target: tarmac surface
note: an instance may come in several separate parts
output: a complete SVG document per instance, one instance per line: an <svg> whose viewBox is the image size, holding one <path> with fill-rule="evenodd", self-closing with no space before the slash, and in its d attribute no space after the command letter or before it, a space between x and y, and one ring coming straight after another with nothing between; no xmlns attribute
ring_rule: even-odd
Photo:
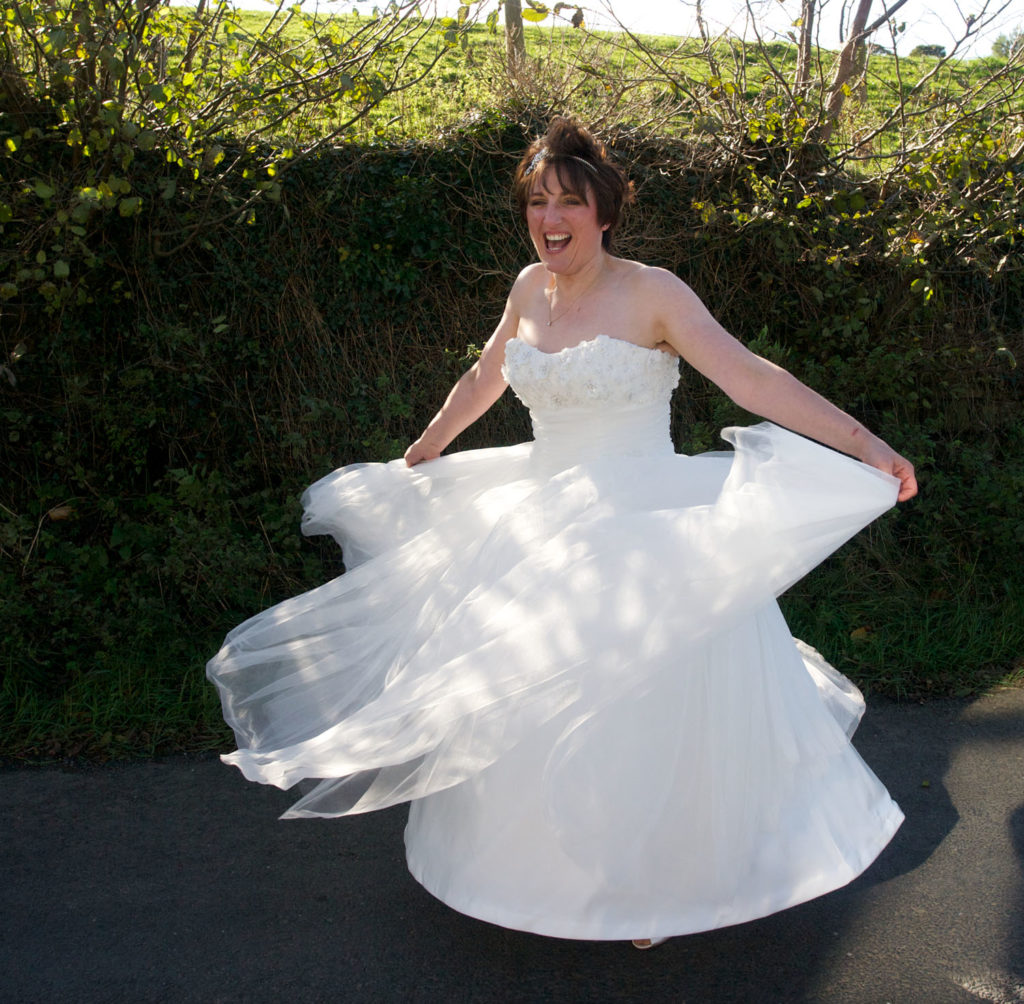
<svg viewBox="0 0 1024 1004"><path fill-rule="evenodd" d="M1024 1002L1024 689L1016 687L977 700L905 704L871 702L855 744L901 805L908 820L869 872L842 890L759 921L673 940L651 952L639 952L624 943L564 941L510 931L469 919L436 902L406 873L402 842L405 808L333 821L277 821L295 796L247 782L217 760L180 758L93 767L0 770L0 1002L378 1002L660 1001L683 1002L826 1002L830 1004Z"/></svg>

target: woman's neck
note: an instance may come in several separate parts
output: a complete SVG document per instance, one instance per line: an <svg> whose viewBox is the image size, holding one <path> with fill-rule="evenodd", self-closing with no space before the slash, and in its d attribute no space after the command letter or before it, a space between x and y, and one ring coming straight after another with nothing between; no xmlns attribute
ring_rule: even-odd
<svg viewBox="0 0 1024 1004"><path fill-rule="evenodd" d="M608 255L602 250L590 260L577 269L570 272L551 272L548 286L549 290L556 290L568 297L576 295L596 284L608 265Z"/></svg>

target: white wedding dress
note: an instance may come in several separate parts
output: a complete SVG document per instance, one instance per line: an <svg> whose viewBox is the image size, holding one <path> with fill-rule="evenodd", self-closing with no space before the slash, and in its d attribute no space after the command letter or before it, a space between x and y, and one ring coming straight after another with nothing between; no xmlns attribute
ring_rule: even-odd
<svg viewBox="0 0 1024 1004"><path fill-rule="evenodd" d="M519 446L454 454L409 470L401 461L344 468L315 483L305 494L304 533L333 535L342 545L347 573L252 618L230 633L209 668L240 749L224 758L251 779L284 787L312 782L288 817L344 815L411 801L406 853L412 873L432 894L467 914L511 928L568 938L625 939L683 934L754 919L835 889L862 873L894 834L903 815L848 741L864 708L856 688L788 632L773 598L895 501L897 480L770 424L724 431L733 454L675 455L668 433L669 397L679 378L675 357L603 335L552 355L513 338L506 347L506 378L530 410L536 440Z"/></svg>

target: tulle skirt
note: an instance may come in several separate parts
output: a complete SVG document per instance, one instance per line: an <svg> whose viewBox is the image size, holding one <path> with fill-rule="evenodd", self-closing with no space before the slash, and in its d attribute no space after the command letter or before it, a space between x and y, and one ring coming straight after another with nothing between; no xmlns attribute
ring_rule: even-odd
<svg viewBox="0 0 1024 1004"><path fill-rule="evenodd" d="M844 885L869 865L903 820L899 810L848 741L864 707L856 688L790 635L773 598L895 501L896 480L769 424L725 431L736 452L688 457L660 452L555 464L532 444L455 454L408 471L401 462L344 468L312 486L305 495L304 532L332 534L344 548L345 575L261 613L233 631L209 666L240 749L224 758L254 781L309 789L286 816L337 816L412 801L406 841L410 871L435 895L464 913L513 928L569 938L634 938L683 934L762 916Z"/></svg>

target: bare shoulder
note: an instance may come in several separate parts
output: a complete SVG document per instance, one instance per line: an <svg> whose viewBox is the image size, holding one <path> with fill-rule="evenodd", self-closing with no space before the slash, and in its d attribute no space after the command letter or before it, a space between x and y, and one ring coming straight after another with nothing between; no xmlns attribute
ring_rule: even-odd
<svg viewBox="0 0 1024 1004"><path fill-rule="evenodd" d="M542 263L534 262L521 270L512 286L509 298L512 303L516 304L524 298L537 294L538 290L543 288L548 280L548 273Z"/></svg>
<svg viewBox="0 0 1024 1004"><path fill-rule="evenodd" d="M480 362L486 367L494 368L499 367L504 354L504 347L508 340L517 335L520 321L526 310L531 298L536 296L538 284L543 282L544 278L540 273L545 270L537 262L523 269L516 278L509 293L501 319L486 344L482 353Z"/></svg>
<svg viewBox="0 0 1024 1004"><path fill-rule="evenodd" d="M680 341L691 321L702 316L705 311L700 300L690 287L673 273L665 268L632 263L635 267L626 273L627 293L634 315L641 328L647 330L652 344L669 343L681 354Z"/></svg>
<svg viewBox="0 0 1024 1004"><path fill-rule="evenodd" d="M515 281L513 289L524 285L529 286L546 283L548 276L548 272L542 262L532 262L523 268L519 273Z"/></svg>
<svg viewBox="0 0 1024 1004"><path fill-rule="evenodd" d="M656 301L665 298L682 298L687 299L697 296L690 287L671 271L662 267L645 265L640 263L630 263L636 266L630 277L633 293L646 297L653 297Z"/></svg>
<svg viewBox="0 0 1024 1004"><path fill-rule="evenodd" d="M520 320L531 313L531 306L542 295L547 274L542 264L536 261L522 269L517 276L508 295L501 328L504 335L510 337L516 334Z"/></svg>

